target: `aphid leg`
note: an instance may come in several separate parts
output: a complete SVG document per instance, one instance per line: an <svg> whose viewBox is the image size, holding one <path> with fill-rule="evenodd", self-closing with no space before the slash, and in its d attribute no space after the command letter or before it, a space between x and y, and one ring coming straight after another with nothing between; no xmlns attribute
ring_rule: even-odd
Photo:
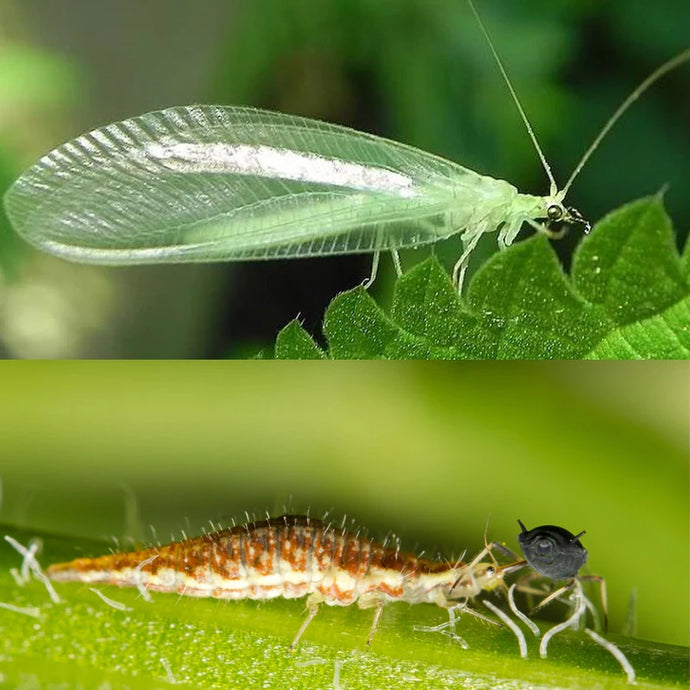
<svg viewBox="0 0 690 690"><path fill-rule="evenodd" d="M395 270L398 277L401 277L403 272L402 271L400 259L397 249L391 247L391 254Z"/></svg>
<svg viewBox="0 0 690 690"><path fill-rule="evenodd" d="M323 601L323 597L318 591L310 595L307 599L306 605L307 603L308 614L296 634L289 648L290 652L294 651L295 648L306 629L318 612L319 604Z"/></svg>
<svg viewBox="0 0 690 690"><path fill-rule="evenodd" d="M372 265L370 274L369 278L365 280L361 285L367 290L373 283L377 275L380 256L380 251L378 250L373 253Z"/></svg>
<svg viewBox="0 0 690 690"><path fill-rule="evenodd" d="M540 587L534 587L529 584L534 581L542 580L542 575L536 571L531 571L517 580L517 590L529 596L530 603L530 607L532 606L531 602L533 596L546 596L550 591L544 586L543 581Z"/></svg>
<svg viewBox="0 0 690 690"><path fill-rule="evenodd" d="M170 665L166 658L160 657L160 662L166 672L167 682L171 684L176 684L176 680L173 673Z"/></svg>
<svg viewBox="0 0 690 690"><path fill-rule="evenodd" d="M600 616L594 605L589 598L585 597L585 604L589 612L590 612L595 630L600 631L602 629Z"/></svg>
<svg viewBox="0 0 690 690"><path fill-rule="evenodd" d="M8 603L0 602L0 609L8 610L17 613L30 616L35 618L39 618L41 614L40 609L36 607L21 607L13 605Z"/></svg>
<svg viewBox="0 0 690 690"><path fill-rule="evenodd" d="M568 628L577 628L580 621L586 610L585 598L579 581L574 580L574 590L572 596L575 601L575 611L570 617L561 623L554 626L545 633L542 638L539 649L541 658L547 658L547 648L550 641L556 634Z"/></svg>
<svg viewBox="0 0 690 690"><path fill-rule="evenodd" d="M607 632L608 626L608 611L607 592L605 579L603 577L596 575L584 575L579 577L580 581L597 582L600 584L601 599L604 622L603 626L604 632Z"/></svg>
<svg viewBox="0 0 690 690"><path fill-rule="evenodd" d="M598 644L608 651L620 664L627 677L628 683L633 684L635 681L636 676L635 671L628 659L620 649L616 645L602 637L593 631L585 627L585 632Z"/></svg>
<svg viewBox="0 0 690 690"><path fill-rule="evenodd" d="M484 599L483 603L486 606L497 615L514 634L518 641L520 656L523 658L527 658L527 646L524 634L520 629L515 622L510 619L508 615L490 601Z"/></svg>
<svg viewBox="0 0 690 690"><path fill-rule="evenodd" d="M516 584L512 584L508 591L508 600L511 610L531 631L537 638L541 634L537 625L517 607L514 598L514 592L516 588Z"/></svg>

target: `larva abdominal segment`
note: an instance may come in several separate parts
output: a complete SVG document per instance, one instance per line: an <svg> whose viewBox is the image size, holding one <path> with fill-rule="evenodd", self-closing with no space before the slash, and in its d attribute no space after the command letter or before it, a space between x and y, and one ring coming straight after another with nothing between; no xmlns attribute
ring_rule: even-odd
<svg viewBox="0 0 690 690"><path fill-rule="evenodd" d="M431 603L447 609L486 590L494 589L502 582L503 569L490 563L480 562L487 555L487 548L469 564L434 561L378 544L355 533L303 516L285 516L264 520L137 552L80 559L51 566L47 572L50 579L140 587L153 591L174 592L188 596L238 599L307 598L308 615L293 642L293 648L322 603L331 606L346 606L355 603L361 608L377 608L368 642L373 636L384 605L388 602Z"/></svg>

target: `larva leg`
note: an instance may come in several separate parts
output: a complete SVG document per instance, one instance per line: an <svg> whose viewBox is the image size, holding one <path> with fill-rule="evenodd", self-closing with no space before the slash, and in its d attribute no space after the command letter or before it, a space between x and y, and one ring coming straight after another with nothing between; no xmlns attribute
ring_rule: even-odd
<svg viewBox="0 0 690 690"><path fill-rule="evenodd" d="M299 629L289 648L289 651L293 652L301 637L310 623L316 615L318 611L319 604L324 600L320 593L316 592L307 597L307 602L308 614Z"/></svg>
<svg viewBox="0 0 690 690"><path fill-rule="evenodd" d="M398 277L402 276L402 272L399 254L396 248L391 248L391 254L393 261L394 266Z"/></svg>
<svg viewBox="0 0 690 690"><path fill-rule="evenodd" d="M380 256L380 250L376 250L373 255L372 266L371 270L370 277L363 282L362 285L367 290L373 283L377 275L378 268Z"/></svg>
<svg viewBox="0 0 690 690"><path fill-rule="evenodd" d="M367 638L367 646L370 645L379 623L386 600L381 597L379 593L375 592L369 592L359 597L357 601L358 608L363 609L376 607L376 610L370 631Z"/></svg>
<svg viewBox="0 0 690 690"><path fill-rule="evenodd" d="M380 601L376 608L370 631L367 637L367 647L370 646L375 633L380 621L384 606L384 602Z"/></svg>

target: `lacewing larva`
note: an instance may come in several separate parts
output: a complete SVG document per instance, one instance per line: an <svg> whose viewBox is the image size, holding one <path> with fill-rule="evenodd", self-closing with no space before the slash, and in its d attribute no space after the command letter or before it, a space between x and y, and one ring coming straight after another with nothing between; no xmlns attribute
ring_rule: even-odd
<svg viewBox="0 0 690 690"><path fill-rule="evenodd" d="M464 248L452 274L460 291L469 257L483 234L495 231L501 249L513 243L524 222L552 236L551 223L586 223L578 211L563 204L572 183L608 131L635 99L671 69L690 59L690 48L660 66L628 96L587 150L563 188L559 188L496 51L472 3L468 0L513 98L551 184L546 196L523 194L508 182L479 174L460 165L403 144L323 122L250 108L200 105L169 108L110 124L73 139L42 157L15 182L4 197L7 214L17 232L39 248L74 261L114 265L172 262L209 262L370 253L374 255L369 285L375 278L380 251L390 250L399 274L398 249L421 246L459 234Z"/></svg>
<svg viewBox="0 0 690 690"><path fill-rule="evenodd" d="M387 602L431 603L450 610L483 592L496 589L514 566L482 561L491 551L487 546L471 563L434 561L379 544L355 533L308 517L286 515L253 522L163 546L130 553L119 553L51 565L46 572L51 580L110 584L163 592L174 592L189 596L239 600L307 597L308 615L294 637L291 648L296 645L322 603L331 606L346 606L355 603L361 608L376 608L367 643L371 643L384 607Z"/></svg>

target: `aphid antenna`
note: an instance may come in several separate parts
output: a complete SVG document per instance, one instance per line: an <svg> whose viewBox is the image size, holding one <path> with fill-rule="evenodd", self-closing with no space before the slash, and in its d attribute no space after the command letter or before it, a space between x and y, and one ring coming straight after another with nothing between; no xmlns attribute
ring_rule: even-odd
<svg viewBox="0 0 690 690"><path fill-rule="evenodd" d="M636 100L657 81L671 70L690 60L690 48L687 48L667 61L657 68L632 91L608 120L583 155L564 187L558 194L560 201L565 197L572 184L598 146L614 125L631 105Z"/></svg>
<svg viewBox="0 0 690 690"><path fill-rule="evenodd" d="M558 186L552 173L551 168L539 144L535 134L504 67L502 62L472 0L467 0L469 6L476 19L483 34L486 39L492 54L508 88L534 146L550 182L550 196L556 196L558 193Z"/></svg>

